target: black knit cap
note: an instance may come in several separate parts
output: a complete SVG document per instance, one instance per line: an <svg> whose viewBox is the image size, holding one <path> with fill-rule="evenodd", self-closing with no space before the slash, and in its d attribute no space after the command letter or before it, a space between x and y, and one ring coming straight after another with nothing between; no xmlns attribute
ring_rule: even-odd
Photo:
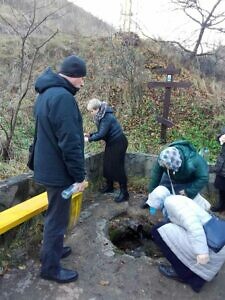
<svg viewBox="0 0 225 300"><path fill-rule="evenodd" d="M66 57L62 63L59 73L63 74L69 77L72 77L77 78L86 76L86 65L84 61L82 59L75 55L71 55L71 56Z"/></svg>

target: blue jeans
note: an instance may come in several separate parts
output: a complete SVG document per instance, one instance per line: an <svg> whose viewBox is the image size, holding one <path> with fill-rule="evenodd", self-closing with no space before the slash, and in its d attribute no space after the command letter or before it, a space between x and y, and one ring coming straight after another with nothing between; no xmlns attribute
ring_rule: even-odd
<svg viewBox="0 0 225 300"><path fill-rule="evenodd" d="M41 260L42 264L41 269L41 273L55 276L59 272L60 268L60 259L62 255L64 235L66 231L69 220L69 214L70 210L71 198L66 200L61 197L61 192L67 187L50 187L46 187L48 198L48 208L45 217L42 249L41 250Z"/></svg>

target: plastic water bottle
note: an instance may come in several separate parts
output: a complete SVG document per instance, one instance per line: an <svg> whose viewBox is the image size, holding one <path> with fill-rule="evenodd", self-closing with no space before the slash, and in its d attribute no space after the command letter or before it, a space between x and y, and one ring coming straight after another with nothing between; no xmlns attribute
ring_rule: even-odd
<svg viewBox="0 0 225 300"><path fill-rule="evenodd" d="M208 148L204 148L204 157L207 162L209 162L209 149Z"/></svg>
<svg viewBox="0 0 225 300"><path fill-rule="evenodd" d="M66 189L62 191L61 196L65 199L69 199L72 195L72 194L76 192L78 188L78 184L76 183L74 184L73 184Z"/></svg>
<svg viewBox="0 0 225 300"><path fill-rule="evenodd" d="M199 152L199 153L207 162L208 164L209 160L209 150L206 146L205 148L201 148Z"/></svg>

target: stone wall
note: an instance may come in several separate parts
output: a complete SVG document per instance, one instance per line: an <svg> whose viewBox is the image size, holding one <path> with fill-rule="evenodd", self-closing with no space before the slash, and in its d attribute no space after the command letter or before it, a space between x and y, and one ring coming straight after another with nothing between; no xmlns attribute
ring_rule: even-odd
<svg viewBox="0 0 225 300"><path fill-rule="evenodd" d="M33 175L32 171L19 176L13 177L3 181L0 181L0 210L7 208L12 206L44 191L44 187L33 182ZM126 158L126 169L128 177L132 177L149 178L151 168L156 158L157 157L149 154L137 153L127 153ZM86 166L87 176L89 183L89 187L92 188L101 180L102 176L103 153L92 155L86 155ZM215 193L213 185L215 175L212 171L210 174L210 181L207 187L204 192L207 193L208 197L214 197Z"/></svg>
<svg viewBox="0 0 225 300"><path fill-rule="evenodd" d="M32 197L33 196L43 192L44 190L43 186L36 184L33 180L33 172L29 172L18 176L12 177L6 180L0 181L0 211L17 204Z"/></svg>
<svg viewBox="0 0 225 300"><path fill-rule="evenodd" d="M134 177L132 176L150 178L150 176L151 170L153 165L156 160L157 156L155 155L146 154L142 153L128 153L126 157L126 168L128 177ZM215 203L215 199L217 198L217 191L214 187L215 174L213 168L213 166L209 166L209 182L207 186L205 187L201 193L203 195L212 203Z"/></svg>
<svg viewBox="0 0 225 300"><path fill-rule="evenodd" d="M142 153L128 153L126 156L126 160L125 164L128 177L134 177L132 176L139 177L145 177L149 178L150 174L150 171L155 161L157 156L153 155L146 154Z"/></svg>

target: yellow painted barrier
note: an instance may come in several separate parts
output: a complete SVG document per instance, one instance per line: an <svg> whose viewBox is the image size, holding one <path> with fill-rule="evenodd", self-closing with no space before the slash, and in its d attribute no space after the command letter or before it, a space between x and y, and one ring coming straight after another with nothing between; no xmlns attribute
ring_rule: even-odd
<svg viewBox="0 0 225 300"><path fill-rule="evenodd" d="M30 199L20 203L12 207L0 212L0 235L15 227L24 222L46 210L48 206L47 194L46 192L35 196ZM69 222L68 228L71 229L77 224L80 214L82 203L83 193L79 192L74 194L73 195L71 201L70 217ZM85 186L88 187L88 181Z"/></svg>
<svg viewBox="0 0 225 300"><path fill-rule="evenodd" d="M47 199L47 194L46 192L33 197L32 198L14 206L1 212L0 213L0 234L2 234L14 227L26 221L34 216L39 214L47 209L48 204Z"/></svg>
<svg viewBox="0 0 225 300"><path fill-rule="evenodd" d="M73 195L71 201L70 216L68 228L70 231L77 223L80 215L82 204L83 193L82 192L78 192Z"/></svg>
<svg viewBox="0 0 225 300"><path fill-rule="evenodd" d="M77 223L80 215L82 204L83 194L82 192L78 192L78 193L73 194L71 201L70 216L68 228L69 230L73 228ZM88 182L86 180L85 184L85 188L89 187L88 186Z"/></svg>

